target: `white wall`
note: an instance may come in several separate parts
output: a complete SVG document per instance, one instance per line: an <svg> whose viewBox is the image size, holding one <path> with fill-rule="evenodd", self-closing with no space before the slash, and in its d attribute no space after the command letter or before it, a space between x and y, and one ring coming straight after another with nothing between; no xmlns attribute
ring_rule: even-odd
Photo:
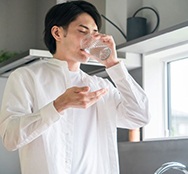
<svg viewBox="0 0 188 174"><path fill-rule="evenodd" d="M155 55L147 55L149 56L144 56L143 61L143 86L149 100L149 107L151 115L151 118L149 124L144 127L144 134L143 136L145 141L146 139L159 138L164 137L165 131L164 133L165 128L164 111L165 102L164 97L164 70L163 72L164 65L162 60L161 62L161 58Z"/></svg>

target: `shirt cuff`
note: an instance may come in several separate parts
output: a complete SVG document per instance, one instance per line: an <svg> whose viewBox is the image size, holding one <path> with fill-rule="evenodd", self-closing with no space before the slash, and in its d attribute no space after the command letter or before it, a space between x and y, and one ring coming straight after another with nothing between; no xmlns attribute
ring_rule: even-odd
<svg viewBox="0 0 188 174"><path fill-rule="evenodd" d="M106 69L106 71L111 78L116 81L122 80L126 75L126 78L129 78L129 74L127 69L123 62L124 61L120 61L119 63L111 67Z"/></svg>
<svg viewBox="0 0 188 174"><path fill-rule="evenodd" d="M61 118L63 114L58 113L53 104L53 102L52 102L48 104L40 110L41 115L42 119L46 124L50 125L57 121Z"/></svg>

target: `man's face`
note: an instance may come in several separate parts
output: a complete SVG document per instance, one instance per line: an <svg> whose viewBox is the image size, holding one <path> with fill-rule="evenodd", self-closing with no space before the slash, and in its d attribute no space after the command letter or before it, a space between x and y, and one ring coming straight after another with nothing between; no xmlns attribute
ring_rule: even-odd
<svg viewBox="0 0 188 174"><path fill-rule="evenodd" d="M66 60L76 62L85 62L89 59L87 57L82 54L81 53L81 41L84 37L85 35L98 32L98 29L96 24L92 17L86 13L82 13L84 14L79 15L76 20L70 23L66 31L64 29L65 34L63 38L62 39L62 44L60 48L62 52L63 55L66 56Z"/></svg>

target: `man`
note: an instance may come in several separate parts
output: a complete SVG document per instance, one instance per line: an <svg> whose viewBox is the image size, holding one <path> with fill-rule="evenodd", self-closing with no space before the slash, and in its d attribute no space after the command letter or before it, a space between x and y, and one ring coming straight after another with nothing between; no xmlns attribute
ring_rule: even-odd
<svg viewBox="0 0 188 174"><path fill-rule="evenodd" d="M117 127L132 129L144 126L148 121L148 102L144 92L128 73L124 64L117 59L114 40L112 36L99 34L101 23L101 19L99 13L93 5L84 1L72 1L56 5L50 9L46 16L45 21L44 41L48 49L52 53L54 58L49 60L45 60L35 64L15 70L9 77L5 91L2 106L0 118L0 131L5 147L10 150L19 150L20 159L22 174L119 174L116 132ZM98 59L106 68L107 72L115 84L116 88L107 80L94 76L90 76L80 70L80 64L88 61L90 54L81 49L80 43L86 34L91 34L98 38L103 42L108 45L111 50L111 54L108 59L102 61Z"/></svg>

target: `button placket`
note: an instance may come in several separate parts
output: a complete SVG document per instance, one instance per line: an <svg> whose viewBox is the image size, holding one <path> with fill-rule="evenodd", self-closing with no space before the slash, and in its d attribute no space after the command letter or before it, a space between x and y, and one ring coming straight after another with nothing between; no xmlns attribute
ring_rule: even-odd
<svg viewBox="0 0 188 174"><path fill-rule="evenodd" d="M72 152L73 148L72 150L73 138L73 111L72 109L68 111L67 125L68 131L66 133L66 156L65 160L66 168L67 173L70 173L71 172L72 158Z"/></svg>

